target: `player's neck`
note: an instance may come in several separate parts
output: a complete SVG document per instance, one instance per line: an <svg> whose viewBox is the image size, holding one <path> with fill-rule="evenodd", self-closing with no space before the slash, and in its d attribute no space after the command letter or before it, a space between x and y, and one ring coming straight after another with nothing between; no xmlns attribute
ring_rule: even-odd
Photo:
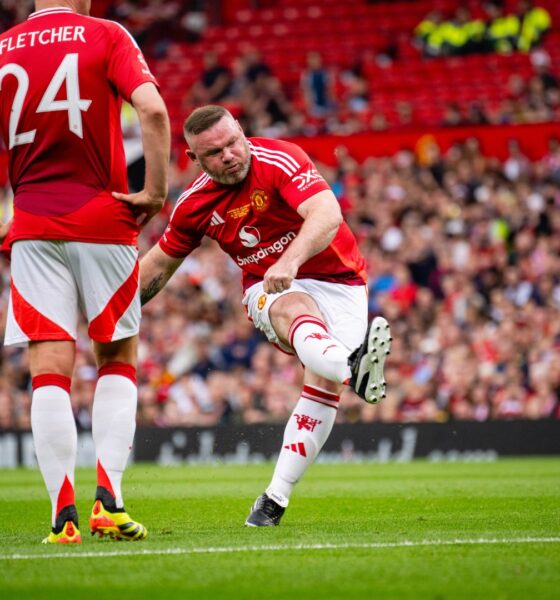
<svg viewBox="0 0 560 600"><path fill-rule="evenodd" d="M35 11L54 8L69 8L76 11L75 1L71 0L35 0Z"/></svg>

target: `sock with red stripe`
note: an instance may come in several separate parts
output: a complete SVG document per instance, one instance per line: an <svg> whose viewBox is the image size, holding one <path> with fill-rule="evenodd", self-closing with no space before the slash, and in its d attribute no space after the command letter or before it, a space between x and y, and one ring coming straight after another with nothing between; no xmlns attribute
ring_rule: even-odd
<svg viewBox="0 0 560 600"><path fill-rule="evenodd" d="M287 506L289 498L294 487L310 465L314 462L320 450L330 434L335 421L339 399L338 395L326 391L314 386L305 385L301 396L286 426L281 450L270 485L266 490L266 494L282 506Z"/></svg>
<svg viewBox="0 0 560 600"><path fill-rule="evenodd" d="M325 323L321 320L311 315L301 315L293 321L289 331L289 338L290 344L296 352L298 357L305 367L314 373L333 382L344 383L352 376L348 362L349 351L330 336Z"/></svg>
<svg viewBox="0 0 560 600"><path fill-rule="evenodd" d="M59 374L42 374L32 378L31 423L35 452L41 473L51 500L52 510L52 526L55 527L57 516L64 508L75 505L74 479L77 445L77 431L70 400L70 378Z"/></svg>
<svg viewBox="0 0 560 600"><path fill-rule="evenodd" d="M109 492L117 508L123 508L121 485L123 475L132 446L136 425L137 392L135 368L131 365L116 362L104 365L99 371L99 377L94 396L92 415L92 431L97 459L97 485Z"/></svg>

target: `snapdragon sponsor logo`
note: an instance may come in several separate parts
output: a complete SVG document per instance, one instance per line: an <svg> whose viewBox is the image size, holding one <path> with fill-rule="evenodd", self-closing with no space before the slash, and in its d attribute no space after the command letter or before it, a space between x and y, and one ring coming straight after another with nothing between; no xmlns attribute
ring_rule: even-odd
<svg viewBox="0 0 560 600"><path fill-rule="evenodd" d="M277 253L282 253L286 246L296 237L295 233L290 231L272 244L271 245L261 249L245 258L237 256L237 265L242 266L247 265L252 263L256 264L269 255Z"/></svg>
<svg viewBox="0 0 560 600"><path fill-rule="evenodd" d="M257 228L249 226L244 226L239 233L240 240L243 246L250 248L255 246L259 243L261 239L261 235Z"/></svg>

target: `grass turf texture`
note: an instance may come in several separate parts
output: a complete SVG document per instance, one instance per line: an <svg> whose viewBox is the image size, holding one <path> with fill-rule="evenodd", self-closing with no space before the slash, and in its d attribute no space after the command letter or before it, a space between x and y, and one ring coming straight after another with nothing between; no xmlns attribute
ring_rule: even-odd
<svg viewBox="0 0 560 600"><path fill-rule="evenodd" d="M44 597L115 598L174 598L186 592L193 598L314 598L558 598L560 584L560 458L503 460L481 464L431 464L419 461L407 464L315 465L299 485L279 528L242 528L249 507L271 477L272 466L157 467L137 464L126 471L124 487L128 513L148 526L149 536L145 542L117 542L89 537L88 522L95 482L93 470L79 470L76 479L82 546L43 546L39 542L49 531L50 506L38 471L0 471L0 594L2 598Z"/></svg>

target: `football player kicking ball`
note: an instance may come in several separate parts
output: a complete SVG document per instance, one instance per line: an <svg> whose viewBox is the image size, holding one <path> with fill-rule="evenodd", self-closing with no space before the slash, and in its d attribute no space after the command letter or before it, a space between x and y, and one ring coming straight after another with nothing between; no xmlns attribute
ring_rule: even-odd
<svg viewBox="0 0 560 600"><path fill-rule="evenodd" d="M162 206L166 198L169 149L169 124L165 105L140 51L128 33L117 23L89 17L90 0L35 0L36 11L26 21L0 35L0 133L9 154L9 174L14 193L14 217L5 246L11 249L11 288L4 344L29 344L29 363L32 380L31 422L35 454L52 503L52 528L44 543L81 543L74 487L77 434L70 396L80 310L85 315L96 358L99 377L93 399L92 432L97 458L97 487L90 522L90 533L128 540L145 539L146 528L126 514L120 485L134 437L137 399L136 370L140 307L138 279L137 220L149 220ZM136 194L127 195L127 173L120 123L120 97L130 101L138 111L146 159L145 188Z"/></svg>
<svg viewBox="0 0 560 600"><path fill-rule="evenodd" d="M239 124L224 107L209 105L195 110L185 121L184 132L188 147L187 155L204 170L178 200L164 235L140 262L141 302L145 303L161 290L186 256L199 245L204 234L215 239L243 270L243 301L255 326L266 334L269 340L286 352L296 353L304 367L304 384L301 396L286 427L281 451L270 485L255 502L245 524L254 527L278 525L295 485L314 461L332 430L343 385L350 385L366 402L375 403L385 396L383 365L390 348L390 327L384 318L376 317L368 327L365 263L352 233L342 218L338 201L307 155L296 145L282 141L260 138L247 139Z"/></svg>

